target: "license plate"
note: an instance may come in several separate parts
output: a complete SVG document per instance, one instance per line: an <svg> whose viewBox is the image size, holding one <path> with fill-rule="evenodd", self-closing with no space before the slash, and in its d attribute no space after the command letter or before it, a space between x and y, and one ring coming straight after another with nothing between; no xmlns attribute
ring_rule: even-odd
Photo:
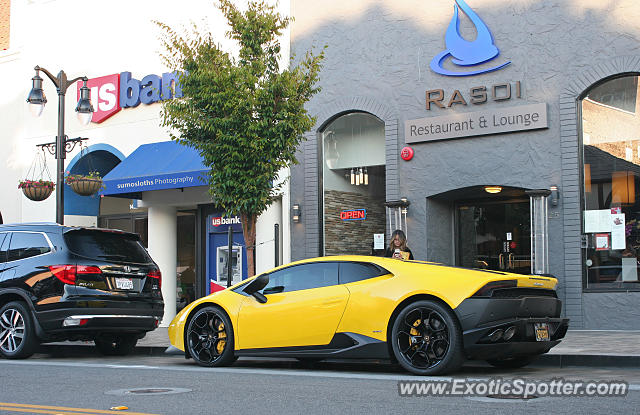
<svg viewBox="0 0 640 415"><path fill-rule="evenodd" d="M134 288L132 279L128 278L115 278L116 288L121 289L130 290Z"/></svg>
<svg viewBox="0 0 640 415"><path fill-rule="evenodd" d="M534 328L536 337L536 341L548 341L550 340L548 324L546 323L534 323Z"/></svg>

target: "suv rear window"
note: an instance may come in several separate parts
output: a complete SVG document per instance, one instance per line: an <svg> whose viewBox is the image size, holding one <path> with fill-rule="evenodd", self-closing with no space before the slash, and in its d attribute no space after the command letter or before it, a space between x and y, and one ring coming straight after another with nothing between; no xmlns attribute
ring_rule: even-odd
<svg viewBox="0 0 640 415"><path fill-rule="evenodd" d="M73 230L64 234L65 241L69 250L76 254L86 257L108 261L142 263L148 263L153 262L145 249L141 244L138 237L132 234L127 234L95 230L82 229L80 230Z"/></svg>

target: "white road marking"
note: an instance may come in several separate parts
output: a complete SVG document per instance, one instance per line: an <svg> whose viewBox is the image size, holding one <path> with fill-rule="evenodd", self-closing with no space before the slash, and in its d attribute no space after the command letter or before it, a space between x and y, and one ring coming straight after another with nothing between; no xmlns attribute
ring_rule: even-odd
<svg viewBox="0 0 640 415"><path fill-rule="evenodd" d="M154 370L184 372L197 372L233 374L244 374L274 376L291 376L348 379L394 381L450 381L456 378L461 378L474 381L489 380L497 376L477 377L461 376L457 377L443 376L415 376L407 374L382 374L315 370L317 371L282 369L268 369L237 367L207 368L197 366L183 367L115 364L108 364L73 362L53 362L0 360L0 365L20 365L93 368L140 370ZM640 384L629 384L629 391L640 391ZM518 376L502 376L506 378L518 378ZM538 380L536 377L531 380ZM519 376L527 378L529 376Z"/></svg>

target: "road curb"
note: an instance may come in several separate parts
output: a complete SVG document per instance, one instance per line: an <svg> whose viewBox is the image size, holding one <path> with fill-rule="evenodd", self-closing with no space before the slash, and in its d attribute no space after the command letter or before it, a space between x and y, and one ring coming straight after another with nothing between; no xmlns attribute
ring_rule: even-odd
<svg viewBox="0 0 640 415"><path fill-rule="evenodd" d="M545 354L538 357L533 364L538 365L561 367L572 366L597 367L640 367L640 355L599 355L587 354L583 355L573 354Z"/></svg>

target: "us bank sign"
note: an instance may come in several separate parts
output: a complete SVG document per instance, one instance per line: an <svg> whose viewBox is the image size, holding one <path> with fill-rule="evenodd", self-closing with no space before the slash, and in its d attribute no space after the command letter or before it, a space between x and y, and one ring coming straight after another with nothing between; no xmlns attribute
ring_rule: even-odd
<svg viewBox="0 0 640 415"><path fill-rule="evenodd" d="M538 103L502 108L494 108L487 110L452 114L405 121L405 143L412 143L492 134L516 131L548 128L547 111L547 103ZM510 64L509 61L490 66L484 65L498 57L499 51L487 26L473 10L462 0L455 0L454 15L448 26L445 37L446 49L435 56L430 63L431 70L442 75L459 77L477 75L498 70ZM466 93L456 89L451 92L440 89L426 90L426 111L445 110L481 105L491 102L518 100L522 98L522 85L520 81L485 86L481 85L472 87ZM459 13L460 9L476 27L477 35L475 41L467 41L459 33ZM456 70L446 69L443 65L450 59L450 66L457 66ZM473 70L464 69L483 64L481 68Z"/></svg>

